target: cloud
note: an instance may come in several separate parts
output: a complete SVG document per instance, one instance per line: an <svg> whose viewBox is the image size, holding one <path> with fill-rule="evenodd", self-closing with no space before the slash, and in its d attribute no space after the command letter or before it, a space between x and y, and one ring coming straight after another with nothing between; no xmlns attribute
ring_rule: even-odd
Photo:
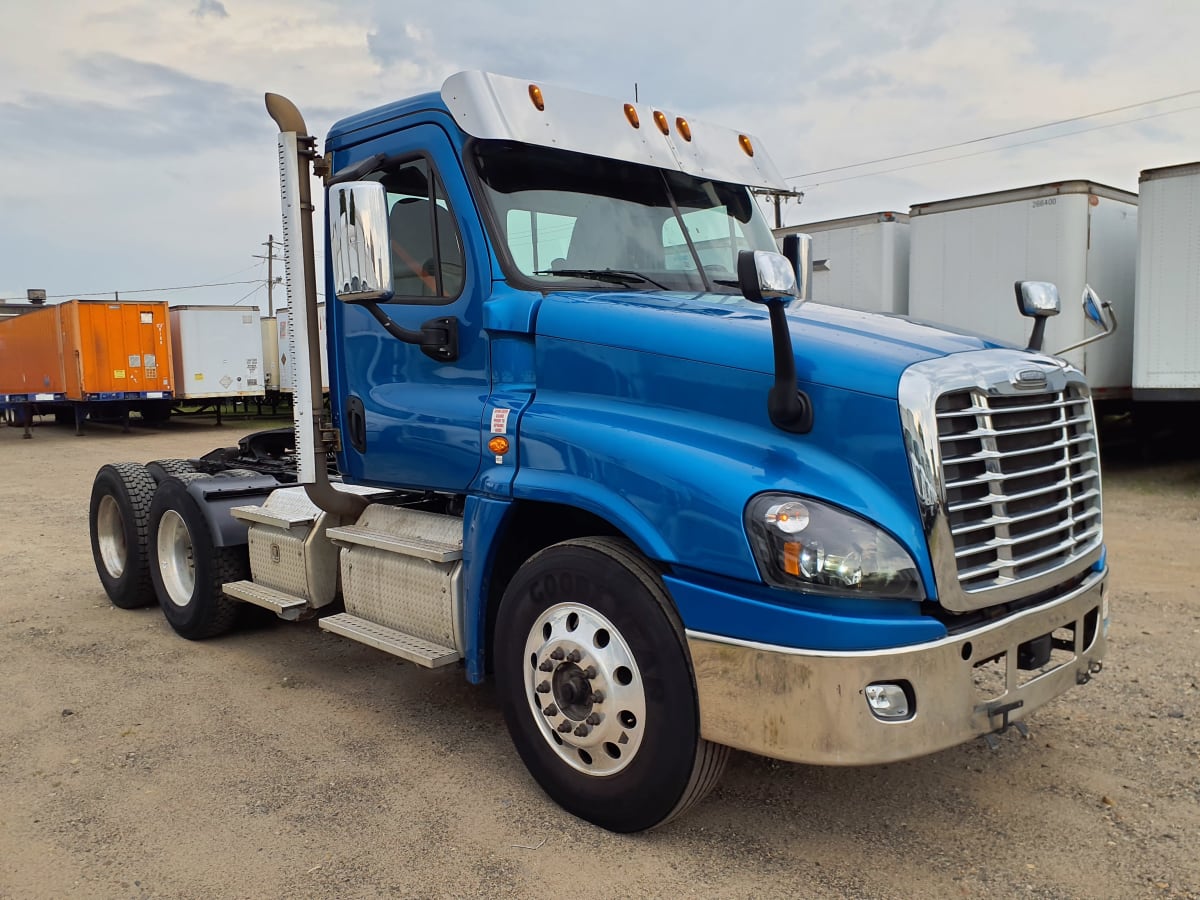
<svg viewBox="0 0 1200 900"><path fill-rule="evenodd" d="M13 101L0 103L0 147L18 148L21 135L36 134L43 152L75 152L84 147L90 154L153 157L160 154L185 155L211 143L238 144L264 132L269 125L256 93L220 82L198 78L168 66L148 63L111 53L95 53L77 62L78 72L95 87L121 100L88 100L32 91Z"/></svg>
<svg viewBox="0 0 1200 900"><path fill-rule="evenodd" d="M192 11L192 15L203 20L207 15L222 19L230 17L223 3L218 0L200 0Z"/></svg>

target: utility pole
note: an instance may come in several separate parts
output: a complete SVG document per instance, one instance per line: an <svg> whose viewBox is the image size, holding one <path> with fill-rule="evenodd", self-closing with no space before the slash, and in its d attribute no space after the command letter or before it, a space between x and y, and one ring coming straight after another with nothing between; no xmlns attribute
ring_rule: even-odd
<svg viewBox="0 0 1200 900"><path fill-rule="evenodd" d="M273 255L273 249L274 243L273 234L268 234L268 241L263 243L267 250L267 255L253 255L253 258L266 259L268 272L267 282L268 298L268 316L274 316L273 303L273 288L276 282L273 273L273 261L281 261Z"/></svg>

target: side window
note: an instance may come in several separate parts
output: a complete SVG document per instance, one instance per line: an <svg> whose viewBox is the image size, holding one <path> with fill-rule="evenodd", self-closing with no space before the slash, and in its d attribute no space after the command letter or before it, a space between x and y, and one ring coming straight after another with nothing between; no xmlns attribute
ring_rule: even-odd
<svg viewBox="0 0 1200 900"><path fill-rule="evenodd" d="M571 237L577 220L572 216L512 208L507 211L506 230L507 242L515 264L523 273L532 274L553 269L557 261L565 260L568 255Z"/></svg>
<svg viewBox="0 0 1200 900"><path fill-rule="evenodd" d="M702 263L710 271L721 269L735 273L738 250L749 249L750 245L724 206L707 209L701 209L682 212L682 218ZM694 263L677 218L671 218L665 221L663 229L663 241L667 269L694 270Z"/></svg>
<svg viewBox="0 0 1200 900"><path fill-rule="evenodd" d="M440 178L427 160L421 158L398 164L378 177L386 190L389 212L389 237L393 274L394 302L438 302L437 297L449 301L460 294L464 283L464 256L461 239Z"/></svg>

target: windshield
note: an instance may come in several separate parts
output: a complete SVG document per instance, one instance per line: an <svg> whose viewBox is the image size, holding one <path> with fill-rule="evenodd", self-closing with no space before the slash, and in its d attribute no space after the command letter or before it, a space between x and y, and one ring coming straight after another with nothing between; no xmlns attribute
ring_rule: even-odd
<svg viewBox="0 0 1200 900"><path fill-rule="evenodd" d="M777 250L771 232L745 186L712 181L678 172L582 154L507 142L482 142L476 145L475 161L500 233L497 240L508 250L507 270L549 288L561 287L567 280L585 280L597 286L616 285L665 288L670 290L736 292L736 261L740 249Z"/></svg>

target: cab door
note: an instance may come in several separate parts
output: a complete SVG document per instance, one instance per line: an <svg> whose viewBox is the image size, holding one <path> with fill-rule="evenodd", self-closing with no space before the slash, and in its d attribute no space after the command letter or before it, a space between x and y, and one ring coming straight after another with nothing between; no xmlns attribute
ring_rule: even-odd
<svg viewBox="0 0 1200 900"><path fill-rule="evenodd" d="M388 334L366 308L334 301L330 330L333 391L343 447L338 463L350 481L380 485L464 492L479 469L481 457L481 421L489 390L489 349L480 325L483 300L490 283L486 242L457 156L446 133L435 124L421 124L339 153L338 169L382 153L380 166L361 179L381 182L387 194L394 299L379 306L398 325L414 331L430 320L450 317L457 321L459 357L441 362Z"/></svg>

